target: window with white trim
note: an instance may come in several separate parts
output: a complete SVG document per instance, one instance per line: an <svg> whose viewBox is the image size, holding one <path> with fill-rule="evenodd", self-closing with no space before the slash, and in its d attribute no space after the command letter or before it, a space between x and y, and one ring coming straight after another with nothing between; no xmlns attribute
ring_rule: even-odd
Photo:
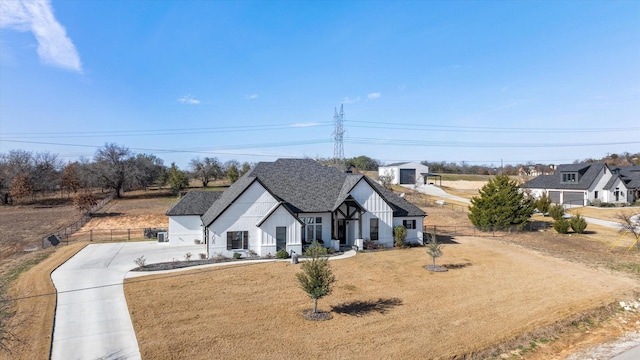
<svg viewBox="0 0 640 360"><path fill-rule="evenodd" d="M304 222L305 226L305 242L310 243L314 241L322 241L322 217L301 217L300 219Z"/></svg>

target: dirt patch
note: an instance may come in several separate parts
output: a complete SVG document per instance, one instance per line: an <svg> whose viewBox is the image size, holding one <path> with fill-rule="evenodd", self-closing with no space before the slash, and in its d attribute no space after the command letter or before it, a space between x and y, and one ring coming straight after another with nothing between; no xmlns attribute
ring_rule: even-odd
<svg viewBox="0 0 640 360"><path fill-rule="evenodd" d="M331 356L342 358L369 358L416 357L450 358L478 352L584 311L606 305L640 287L636 280L543 255L506 242L475 238L457 238L458 245L446 246L442 263L470 263L474 265L445 273L429 273L422 268L431 261L422 248L360 254L356 257L330 263L338 281L333 294L320 302L320 307L326 309L355 303L376 304L381 299L399 299L402 305L390 306L386 312L370 311L359 317L333 311L334 320L315 324L301 319L300 314L311 302L296 284L295 273L299 272L299 266L286 263L270 263L195 271L177 276L158 276L127 282L125 290L143 358L160 358L169 354L177 358L246 357L277 358L314 358Z"/></svg>

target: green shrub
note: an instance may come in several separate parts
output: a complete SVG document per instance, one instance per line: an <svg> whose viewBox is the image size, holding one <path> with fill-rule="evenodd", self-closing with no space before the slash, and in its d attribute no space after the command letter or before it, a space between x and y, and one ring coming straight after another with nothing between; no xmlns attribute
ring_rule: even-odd
<svg viewBox="0 0 640 360"><path fill-rule="evenodd" d="M398 225L393 229L394 235L394 246L397 247L404 247L406 246L405 241L405 239L407 235L407 229L402 225Z"/></svg>
<svg viewBox="0 0 640 360"><path fill-rule="evenodd" d="M571 217L570 221L570 225L573 231L580 234L584 233L584 232L587 227L587 223L585 219L578 214L578 215Z"/></svg>
<svg viewBox="0 0 640 360"><path fill-rule="evenodd" d="M561 234L567 234L569 230L570 225L569 221L563 218L560 218L554 222L553 226L556 231Z"/></svg>
<svg viewBox="0 0 640 360"><path fill-rule="evenodd" d="M564 209L562 205L558 204L551 206L549 210L549 214L553 219L557 221L557 220L562 219L562 218L564 214Z"/></svg>
<svg viewBox="0 0 640 360"><path fill-rule="evenodd" d="M591 203L592 206L597 207L601 207L602 205L602 201L599 199L594 199Z"/></svg>
<svg viewBox="0 0 640 360"><path fill-rule="evenodd" d="M233 258L236 259L240 259L241 257L241 253L235 252L233 254Z"/></svg>
<svg viewBox="0 0 640 360"><path fill-rule="evenodd" d="M546 192L542 194L540 198L536 200L536 207L541 213L545 214L549 212L549 209L551 205L551 199L547 194Z"/></svg>
<svg viewBox="0 0 640 360"><path fill-rule="evenodd" d="M281 249L277 251L275 257L279 259L285 259L289 258L289 254L286 250L282 249Z"/></svg>

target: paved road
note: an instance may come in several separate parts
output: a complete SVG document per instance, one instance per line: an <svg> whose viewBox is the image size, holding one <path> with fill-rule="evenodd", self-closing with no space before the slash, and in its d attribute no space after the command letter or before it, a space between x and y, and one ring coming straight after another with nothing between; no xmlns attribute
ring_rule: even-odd
<svg viewBox="0 0 640 360"><path fill-rule="evenodd" d="M439 186L427 184L428 185L420 184L416 186L412 185L402 185L408 188L426 194L439 197L446 199L453 200L459 202L470 204L470 200L469 199L453 195L447 193L443 190Z"/></svg>
<svg viewBox="0 0 640 360"><path fill-rule="evenodd" d="M141 357L123 291L123 280L127 272L135 266L134 260L143 254L149 263L171 261L175 258L182 260L187 252L191 252L195 258L205 250L204 245L182 246L178 247L152 242L95 244L89 245L54 271L51 276L58 294L52 349L52 360L93 359L140 359Z"/></svg>

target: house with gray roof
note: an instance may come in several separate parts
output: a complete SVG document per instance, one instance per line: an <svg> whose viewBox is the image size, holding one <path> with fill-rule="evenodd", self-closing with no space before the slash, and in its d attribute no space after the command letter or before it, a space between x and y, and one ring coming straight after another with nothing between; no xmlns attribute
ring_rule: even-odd
<svg viewBox="0 0 640 360"><path fill-rule="evenodd" d="M311 159L280 159L274 162L260 162L231 186L201 215L202 237L206 242L208 257L218 255L231 256L235 253L247 254L251 251L261 256L274 255L280 249L300 254L305 246L317 240L326 247L355 246L362 247L364 240L372 240L388 247L393 246L393 227L404 224L408 231L406 241L422 242L424 211L376 183L365 175L344 173L333 167L327 167Z"/></svg>
<svg viewBox="0 0 640 360"><path fill-rule="evenodd" d="M205 213L222 194L222 191L190 191L168 210L166 214L169 218L168 237L170 245L191 245L204 241L201 215Z"/></svg>
<svg viewBox="0 0 640 360"><path fill-rule="evenodd" d="M554 174L550 175L541 175L525 183L522 188L528 188L535 197L540 197L544 192L551 198L552 203L570 206L585 206L597 201L605 203L631 203L638 200L640 186L640 167L621 167L611 168L603 163L582 163L558 165Z"/></svg>

